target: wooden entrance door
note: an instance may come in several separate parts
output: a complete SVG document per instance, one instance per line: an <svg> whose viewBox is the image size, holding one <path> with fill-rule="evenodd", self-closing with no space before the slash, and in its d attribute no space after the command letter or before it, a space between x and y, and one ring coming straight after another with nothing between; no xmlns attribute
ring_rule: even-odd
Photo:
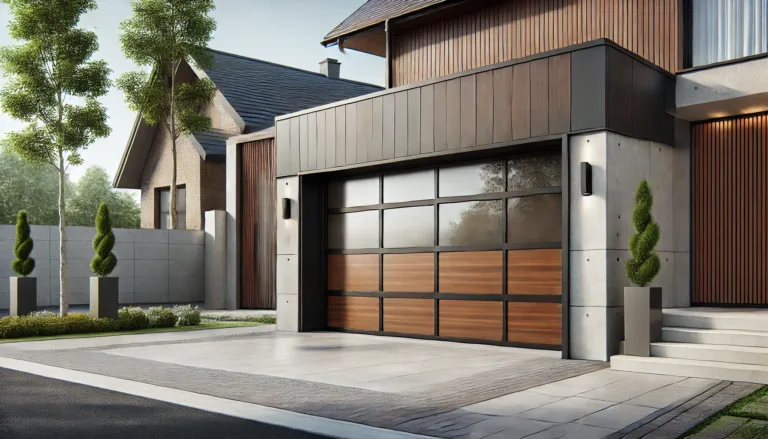
<svg viewBox="0 0 768 439"><path fill-rule="evenodd" d="M557 349L562 345L562 200L560 151L549 153L510 156L492 160L418 169L332 181L328 187L327 326L333 329Z"/></svg>

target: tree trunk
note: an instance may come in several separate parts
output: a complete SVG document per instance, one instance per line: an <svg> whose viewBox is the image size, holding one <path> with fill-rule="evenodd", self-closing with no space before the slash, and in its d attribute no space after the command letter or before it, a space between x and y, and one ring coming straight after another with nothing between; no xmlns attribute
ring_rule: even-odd
<svg viewBox="0 0 768 439"><path fill-rule="evenodd" d="M60 151L59 158L59 222L60 244L59 252L60 260L60 315L65 317L68 313L68 279L67 275L66 222L65 187L65 171L63 155Z"/></svg>
<svg viewBox="0 0 768 439"><path fill-rule="evenodd" d="M177 159L176 143L176 139L172 137L172 180L170 188L170 199L169 203L170 219L170 229L177 229L177 218L176 207L177 189L176 185L177 175L177 167L176 163Z"/></svg>

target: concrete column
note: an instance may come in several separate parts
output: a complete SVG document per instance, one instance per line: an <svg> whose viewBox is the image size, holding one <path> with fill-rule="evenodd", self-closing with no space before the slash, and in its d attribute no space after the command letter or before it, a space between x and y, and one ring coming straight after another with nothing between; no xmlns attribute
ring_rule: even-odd
<svg viewBox="0 0 768 439"><path fill-rule="evenodd" d="M673 215L674 223L674 307L689 307L691 292L690 265L691 195L691 161L690 123L677 119L675 133L674 166L673 189L674 211Z"/></svg>
<svg viewBox="0 0 768 439"><path fill-rule="evenodd" d="M239 159L239 144L235 141L228 141L226 159L226 266L226 287L225 304L226 308L231 310L240 308L240 258L239 211L240 188L241 174Z"/></svg>
<svg viewBox="0 0 768 439"><path fill-rule="evenodd" d="M618 352L619 343L623 338L623 288L630 285L623 268L629 257L628 242L634 230L631 220L636 188L641 180L648 179L654 196L653 216L660 227L661 237L656 249L661 261L661 271L651 285L661 287L663 291L663 307L672 307L678 303L675 287L675 204L673 187L675 180L675 152L672 147L651 141L636 139L609 132L601 132L574 136L570 140L571 199L570 252L570 307L571 353L573 358L603 360ZM593 195L585 197L580 194L579 165L583 161L591 163L593 172Z"/></svg>
<svg viewBox="0 0 768 439"><path fill-rule="evenodd" d="M283 331L298 332L299 328L299 222L300 218L299 201L299 177L294 177L277 178L277 205L275 211L277 217L277 278L276 282L277 298L277 329ZM284 219L282 215L282 198L290 199L291 215L289 219Z"/></svg>
<svg viewBox="0 0 768 439"><path fill-rule="evenodd" d="M227 284L227 212L219 210L205 212L205 305L207 309L224 309L227 305L227 298L226 294Z"/></svg>

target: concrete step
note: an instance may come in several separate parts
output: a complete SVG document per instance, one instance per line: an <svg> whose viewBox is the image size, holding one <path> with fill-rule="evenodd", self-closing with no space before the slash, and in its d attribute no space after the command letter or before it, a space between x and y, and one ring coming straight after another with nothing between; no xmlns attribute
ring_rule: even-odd
<svg viewBox="0 0 768 439"><path fill-rule="evenodd" d="M695 343L678 343L660 342L651 344L651 356L655 357L674 358L707 361L714 361L730 363L749 364L768 366L768 348L743 346L721 345L715 345Z"/></svg>
<svg viewBox="0 0 768 439"><path fill-rule="evenodd" d="M706 329L674 327L664 327L662 330L662 341L667 342L692 343L698 343L716 345L751 346L768 348L768 332L718 329Z"/></svg>
<svg viewBox="0 0 768 439"><path fill-rule="evenodd" d="M646 357L638 357L621 355L611 356L611 369L622 371L691 377L768 384L768 366L708 361L674 358Z"/></svg>
<svg viewBox="0 0 768 439"><path fill-rule="evenodd" d="M712 308L675 308L663 310L663 327L675 327L724 330L763 331L768 332L768 309L744 309Z"/></svg>

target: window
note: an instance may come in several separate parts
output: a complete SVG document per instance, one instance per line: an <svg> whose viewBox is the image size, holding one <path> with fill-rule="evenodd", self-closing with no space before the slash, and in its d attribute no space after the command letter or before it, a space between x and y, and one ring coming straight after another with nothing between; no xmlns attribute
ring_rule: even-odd
<svg viewBox="0 0 768 439"><path fill-rule="evenodd" d="M343 208L375 205L379 203L379 177L375 176L373 177L355 178L330 182L328 189L328 208Z"/></svg>
<svg viewBox="0 0 768 439"><path fill-rule="evenodd" d="M165 189L159 189L158 229L170 229L170 188ZM177 229L181 230L186 229L186 190L184 186L177 186L176 189L177 194L176 207Z"/></svg>
<svg viewBox="0 0 768 439"><path fill-rule="evenodd" d="M328 246L332 249L344 249L379 248L379 217L377 209L368 211L338 214L332 214L328 216Z"/></svg>
<svg viewBox="0 0 768 439"><path fill-rule="evenodd" d="M432 199L435 197L435 192L434 169L406 172L384 175L384 203L390 203Z"/></svg>
<svg viewBox="0 0 768 439"><path fill-rule="evenodd" d="M768 52L768 0L691 0L692 12L692 67L710 64L723 61L731 60Z"/></svg>
<svg viewBox="0 0 768 439"><path fill-rule="evenodd" d="M503 244L502 200L492 200L439 204L439 245L444 246L498 245Z"/></svg>
<svg viewBox="0 0 768 439"><path fill-rule="evenodd" d="M464 196L500 192L504 192L504 183L502 178L503 162L499 161L474 163L450 166L443 167L439 169L439 197Z"/></svg>
<svg viewBox="0 0 768 439"><path fill-rule="evenodd" d="M434 206L420 206L416 207L389 209L384 211L384 227L383 231L384 235L384 247L389 248L420 247L428 247L434 245Z"/></svg>

